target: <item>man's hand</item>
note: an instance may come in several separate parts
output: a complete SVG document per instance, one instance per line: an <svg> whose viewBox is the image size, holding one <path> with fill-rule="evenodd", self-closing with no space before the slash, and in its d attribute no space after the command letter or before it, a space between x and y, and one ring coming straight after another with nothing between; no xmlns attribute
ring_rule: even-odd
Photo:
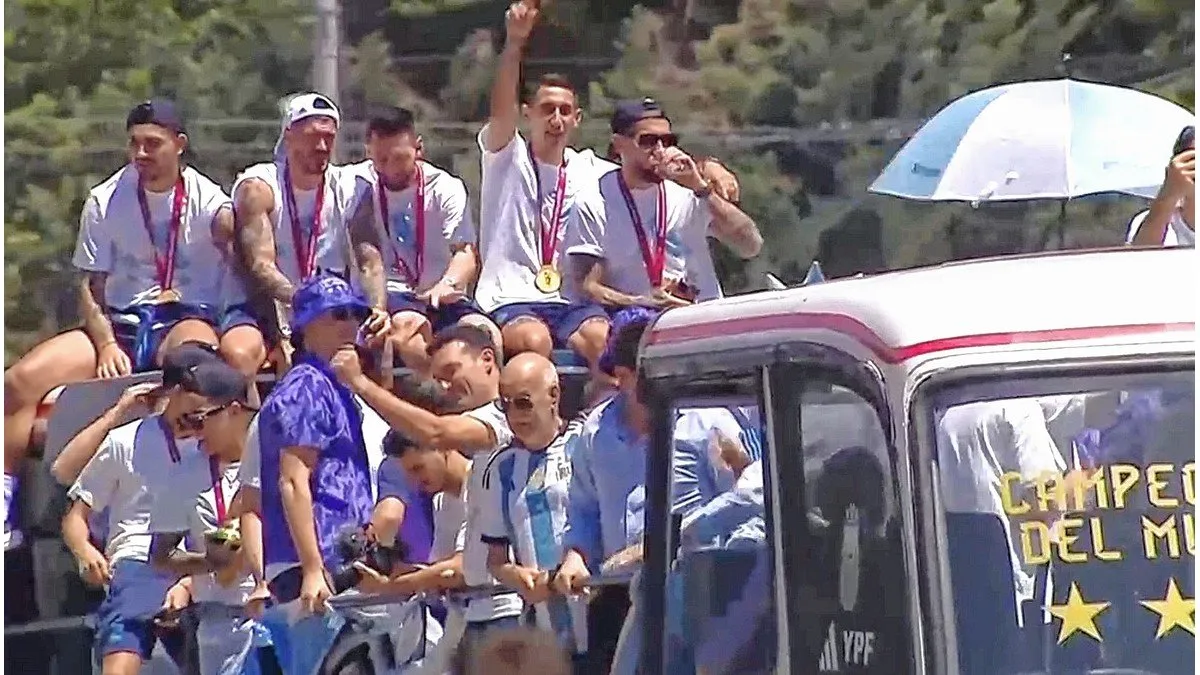
<svg viewBox="0 0 1200 675"><path fill-rule="evenodd" d="M340 382L348 386L364 376L361 360L354 345L343 345L331 358L330 364Z"/></svg>
<svg viewBox="0 0 1200 675"><path fill-rule="evenodd" d="M443 307L457 302L465 297L465 293L452 285L443 278L422 294L418 295L418 299L426 302L435 309Z"/></svg>
<svg viewBox="0 0 1200 675"><path fill-rule="evenodd" d="M1167 167L1164 182L1159 193L1161 197L1177 201L1182 199L1195 190L1195 150L1186 150L1173 158Z"/></svg>
<svg viewBox="0 0 1200 675"><path fill-rule="evenodd" d="M733 474L735 478L739 478L745 469L752 463L752 459L741 443L731 438L718 429L714 429L709 439L710 443L710 455L715 457L720 465L726 466Z"/></svg>
<svg viewBox="0 0 1200 675"><path fill-rule="evenodd" d="M254 619L260 619L265 611L266 605L271 597L270 590L265 582L258 582L252 592L247 596L244 607L247 616Z"/></svg>
<svg viewBox="0 0 1200 675"><path fill-rule="evenodd" d="M77 557L80 573L86 583L92 586L101 587L111 582L112 575L109 563L103 553L94 548L89 546L82 556Z"/></svg>
<svg viewBox="0 0 1200 675"><path fill-rule="evenodd" d="M178 616L190 603L192 598L190 591L182 580L173 585L167 592L160 611L165 617L159 624L165 627L171 627L178 624Z"/></svg>
<svg viewBox="0 0 1200 675"><path fill-rule="evenodd" d="M506 39L512 44L524 44L528 39L536 23L539 13L537 3L532 0L523 0L511 4L505 15L506 23Z"/></svg>
<svg viewBox="0 0 1200 675"><path fill-rule="evenodd" d="M98 351L96 377L103 379L109 379L126 376L132 373L132 364L129 357L116 342L110 342Z"/></svg>
<svg viewBox="0 0 1200 675"><path fill-rule="evenodd" d="M143 382L132 385L123 391L117 402L114 406L114 410L122 415L138 412L150 412L155 402L146 396L160 386L155 382Z"/></svg>
<svg viewBox="0 0 1200 675"><path fill-rule="evenodd" d="M371 313L364 323L362 328L365 334L367 345L373 348L379 346L392 330L391 319L390 315L385 310L378 308L372 308Z"/></svg>
<svg viewBox="0 0 1200 675"><path fill-rule="evenodd" d="M514 589L528 604L536 604L548 600L554 592L550 585L548 572L516 565L510 565L505 576L504 582Z"/></svg>
<svg viewBox="0 0 1200 675"><path fill-rule="evenodd" d="M736 204L740 202L740 185L735 175L717 161L711 159L700 162L700 169L703 177L712 187L714 192L723 199L731 203Z"/></svg>
<svg viewBox="0 0 1200 675"><path fill-rule="evenodd" d="M567 553L553 581L553 587L556 592L566 597L574 596L587 591L587 582L590 578L590 573L581 555L577 552L572 550Z"/></svg>
<svg viewBox="0 0 1200 675"><path fill-rule="evenodd" d="M619 551L612 556L601 565L601 573L604 574L620 572L630 567L641 563L644 558L644 545L640 542L631 546L625 548Z"/></svg>
<svg viewBox="0 0 1200 675"><path fill-rule="evenodd" d="M673 295L665 289L660 287L656 289L648 295L640 296L638 304L649 307L663 310L672 308L689 306L693 303Z"/></svg>
<svg viewBox="0 0 1200 675"><path fill-rule="evenodd" d="M658 171L663 178L673 181L691 190L699 190L705 188L708 184L696 163L688 154L678 147L671 147L663 150L657 155Z"/></svg>
<svg viewBox="0 0 1200 675"><path fill-rule="evenodd" d="M299 598L302 610L310 614L323 614L326 608L327 602L333 595L322 569L310 572L304 572L301 586L301 590Z"/></svg>

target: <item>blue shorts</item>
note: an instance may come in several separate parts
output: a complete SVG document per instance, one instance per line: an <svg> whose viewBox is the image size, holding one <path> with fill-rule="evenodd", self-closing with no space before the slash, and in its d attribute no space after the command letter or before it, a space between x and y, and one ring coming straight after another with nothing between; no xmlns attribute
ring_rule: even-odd
<svg viewBox="0 0 1200 675"><path fill-rule="evenodd" d="M483 312L473 301L464 298L454 303L435 308L424 301L417 299L416 294L411 292L405 292L387 291L387 311L389 315L394 315L399 312L410 311L418 313L424 316L429 320L434 334L456 324L464 317L476 314L486 316Z"/></svg>
<svg viewBox="0 0 1200 675"><path fill-rule="evenodd" d="M218 323L216 310L211 305L193 305L176 302L169 303L137 305L119 309L109 307L107 311L117 343L130 358L134 374L158 369L156 356L167 334L180 322L190 319L200 320L216 328Z"/></svg>
<svg viewBox="0 0 1200 675"><path fill-rule="evenodd" d="M110 653L127 652L138 654L144 661L149 659L157 640L161 640L169 656L179 665L183 663L184 634L178 629L165 629L155 626L152 618L161 608L167 591L176 580L155 571L148 563L126 559L118 561L112 571L112 579L106 597L98 609L95 642L97 656L100 660Z"/></svg>
<svg viewBox="0 0 1200 675"><path fill-rule="evenodd" d="M569 338L576 333L584 322L594 318L608 318L607 312L598 304L528 302L530 303L514 303L501 306L494 310L491 315L496 324L501 328L518 319L526 317L536 318L547 326L554 341L554 347L558 349L570 349Z"/></svg>

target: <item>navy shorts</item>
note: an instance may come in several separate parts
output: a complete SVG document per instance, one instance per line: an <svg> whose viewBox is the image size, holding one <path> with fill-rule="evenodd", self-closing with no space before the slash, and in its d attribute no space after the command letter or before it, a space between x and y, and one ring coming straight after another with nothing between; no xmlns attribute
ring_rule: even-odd
<svg viewBox="0 0 1200 675"><path fill-rule="evenodd" d="M130 358L134 374L158 369L156 357L167 334L180 322L190 319L200 320L217 329L218 323L216 310L209 305L195 305L174 302L170 303L138 305L120 309L108 307L108 314L117 343Z"/></svg>
<svg viewBox="0 0 1200 675"><path fill-rule="evenodd" d="M387 311L389 315L394 315L399 312L410 311L418 313L426 317L430 322L434 334L456 324L464 317L478 314L486 317L482 310L472 301L465 298L451 304L435 308L424 301L417 298L415 293L405 292L387 291Z"/></svg>
<svg viewBox="0 0 1200 675"><path fill-rule="evenodd" d="M161 608L167 591L176 580L156 571L146 562L125 559L118 561L112 571L112 579L106 597L98 609L95 642L97 657L101 659L110 653L127 652L138 654L143 660L149 660L156 641L161 640L168 654L178 665L183 663L184 634L178 629L163 629L154 624L153 617Z"/></svg>
<svg viewBox="0 0 1200 675"><path fill-rule="evenodd" d="M501 328L518 319L528 317L536 318L548 327L557 349L570 349L569 339L581 326L584 322L594 318L608 318L608 314L598 304L529 302L530 303L514 303L501 306L494 310L491 315L496 324Z"/></svg>

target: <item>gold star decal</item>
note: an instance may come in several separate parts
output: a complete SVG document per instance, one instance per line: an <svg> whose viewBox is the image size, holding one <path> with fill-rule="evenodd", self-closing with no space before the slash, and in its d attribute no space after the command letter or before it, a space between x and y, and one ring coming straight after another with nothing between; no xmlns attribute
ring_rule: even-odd
<svg viewBox="0 0 1200 675"><path fill-rule="evenodd" d="M1072 581L1066 603L1059 605L1051 605L1049 609L1050 613L1061 620L1061 624L1057 643L1061 645L1072 635L1076 632L1082 632L1102 643L1102 639L1096 624L1096 617L1110 606L1110 602L1101 602L1089 603L1085 602L1076 583Z"/></svg>
<svg viewBox="0 0 1200 675"><path fill-rule="evenodd" d="M1155 638L1160 639L1177 626L1191 633L1196 636L1194 616L1195 608L1195 598L1183 598L1178 588L1175 579L1171 578L1169 582L1164 599L1141 601L1140 604L1159 615L1159 621Z"/></svg>

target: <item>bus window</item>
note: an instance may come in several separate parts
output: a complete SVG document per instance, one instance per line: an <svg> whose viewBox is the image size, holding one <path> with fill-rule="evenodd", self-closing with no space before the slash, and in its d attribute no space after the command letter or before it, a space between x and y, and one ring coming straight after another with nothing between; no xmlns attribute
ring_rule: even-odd
<svg viewBox="0 0 1200 675"><path fill-rule="evenodd" d="M837 673L908 673L907 634L904 630L905 570L892 482L888 447L881 418L873 406L857 392L842 385L823 381L816 375L803 381L798 409L800 442L798 448L781 448L781 452L800 452L803 456L804 503L783 502L786 523L809 527L809 546L801 558L802 586L787 589L787 593L801 596L799 625L807 648L797 655L802 672Z"/></svg>
<svg viewBox="0 0 1200 675"><path fill-rule="evenodd" d="M764 455L767 451L758 406L749 400L731 399L716 401L693 401L677 406L672 465L672 510L680 520L680 545L668 582L667 609L667 647L672 666L671 674L704 672L712 675L774 673L777 644L774 603L774 566L768 534L771 530L764 500Z"/></svg>
<svg viewBox="0 0 1200 675"><path fill-rule="evenodd" d="M1070 673L1108 670L1166 675L1194 671L1195 434L1194 374L1190 371L1125 377L1089 377L976 383L943 393L932 408L938 495L946 531L940 536L949 573L951 607L960 672L973 674Z"/></svg>

